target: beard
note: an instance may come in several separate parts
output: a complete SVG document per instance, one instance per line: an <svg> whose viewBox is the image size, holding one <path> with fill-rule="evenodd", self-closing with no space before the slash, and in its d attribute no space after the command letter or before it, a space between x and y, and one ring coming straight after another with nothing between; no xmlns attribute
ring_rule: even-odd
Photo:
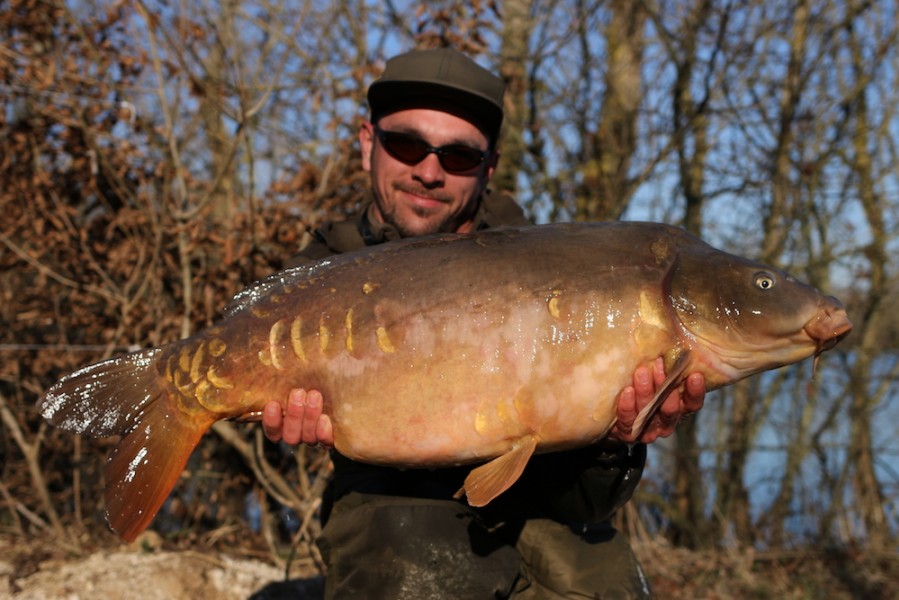
<svg viewBox="0 0 899 600"><path fill-rule="evenodd" d="M385 203L377 200L379 212L386 223L394 227L402 237L414 237L439 233L455 232L459 225L474 214L474 208L465 211L461 214L418 205L406 205L401 208L400 203ZM398 183L391 187L396 191L412 194L440 202L444 206L450 206L453 200L451 195Z"/></svg>

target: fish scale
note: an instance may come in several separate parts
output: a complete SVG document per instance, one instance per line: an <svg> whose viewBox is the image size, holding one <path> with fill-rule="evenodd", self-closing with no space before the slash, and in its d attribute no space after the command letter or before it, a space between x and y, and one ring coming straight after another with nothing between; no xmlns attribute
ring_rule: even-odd
<svg viewBox="0 0 899 600"><path fill-rule="evenodd" d="M336 450L354 460L401 467L433 467L474 464L462 492L472 505L483 506L513 484L533 454L583 446L601 440L615 424L618 396L637 368L663 356L668 377L654 400L638 415L635 431L641 431L668 392L682 385L687 373L701 372L710 390L823 352L845 336L852 326L839 302L777 269L717 250L679 228L653 223L552 224L421 238L379 245L276 274L238 294L215 325L185 340L111 359L63 378L39 400L40 412L54 425L80 433L123 436L107 461L107 515L112 529L131 541L152 521L205 432L220 418L257 419L266 401L284 399L293 388L320 389L333 427Z"/></svg>

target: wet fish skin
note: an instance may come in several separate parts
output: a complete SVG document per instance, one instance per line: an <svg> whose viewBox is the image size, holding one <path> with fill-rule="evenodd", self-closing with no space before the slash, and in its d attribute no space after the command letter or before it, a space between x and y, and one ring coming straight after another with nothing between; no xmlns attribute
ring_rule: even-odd
<svg viewBox="0 0 899 600"><path fill-rule="evenodd" d="M218 323L187 339L89 366L60 380L38 403L42 414L51 424L83 434L124 436L108 459L106 502L110 526L126 540L133 540L150 522L176 482L192 450L215 420L255 418L269 399L284 398L295 387L321 390L333 423L336 448L350 458L378 464L430 467L491 461L473 470L464 487L470 503L483 506L515 481L533 453L584 446L602 439L615 423L618 395L636 368L664 355L668 379L655 400L638 418L638 431L669 391L681 385L687 373L701 371L710 389L823 352L847 334L851 325L839 302L771 267L718 251L678 228L649 222L551 225L406 240L326 259L312 266L279 273L239 294Z"/></svg>

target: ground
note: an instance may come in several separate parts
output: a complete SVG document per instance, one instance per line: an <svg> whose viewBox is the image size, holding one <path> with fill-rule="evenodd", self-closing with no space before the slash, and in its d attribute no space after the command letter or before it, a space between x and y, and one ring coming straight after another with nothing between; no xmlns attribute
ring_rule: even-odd
<svg viewBox="0 0 899 600"><path fill-rule="evenodd" d="M26 541L0 534L0 599L29 600L109 600L139 598L143 600L195 600L199 598L215 598L219 600L277 600L318 599L322 597L323 579L311 561L293 561L286 582L284 568L275 566L268 556L250 557L209 550L164 550L156 540L143 538L134 544L76 552L37 540Z"/></svg>
<svg viewBox="0 0 899 600"><path fill-rule="evenodd" d="M312 560L292 560L288 579L283 567L275 567L269 557L234 556L219 551L190 549L170 550L153 541L76 552L51 543L0 535L0 575L5 583L0 589L0 599L25 600L79 600L140 598L144 600L193 600L197 598L214 598L222 600L320 600L323 580ZM634 545L659 599L705 599L709 600L778 598L782 600L816 598L836 600L893 600L899 597L899 555L894 551L874 556L869 552L811 550L761 553L747 550L696 552L671 548L663 542L653 541Z"/></svg>

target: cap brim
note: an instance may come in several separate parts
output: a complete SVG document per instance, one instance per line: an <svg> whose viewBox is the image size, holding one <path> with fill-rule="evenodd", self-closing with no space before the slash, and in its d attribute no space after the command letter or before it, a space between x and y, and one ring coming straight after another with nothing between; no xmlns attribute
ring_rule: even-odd
<svg viewBox="0 0 899 600"><path fill-rule="evenodd" d="M427 81L408 81L375 81L369 88L368 97L372 118L376 119L396 111L417 108L431 108L456 115L475 124L492 138L496 136L502 123L503 112L491 99L471 92L448 86L441 82Z"/></svg>

